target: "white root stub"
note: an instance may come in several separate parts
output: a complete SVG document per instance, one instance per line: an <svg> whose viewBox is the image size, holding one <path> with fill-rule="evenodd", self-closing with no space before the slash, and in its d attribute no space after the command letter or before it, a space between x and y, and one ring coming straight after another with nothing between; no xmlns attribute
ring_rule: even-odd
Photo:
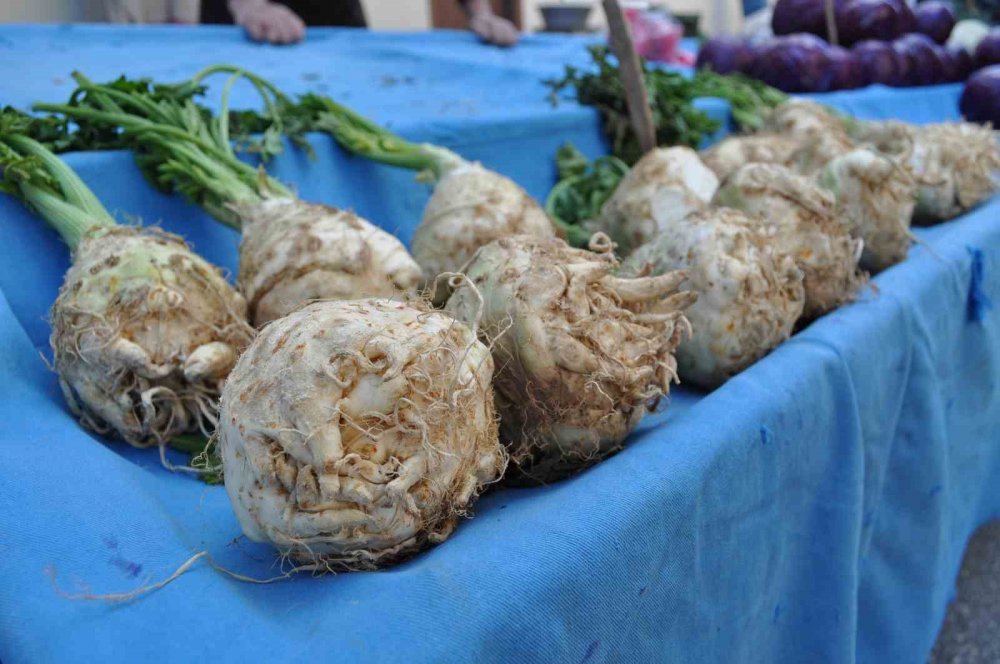
<svg viewBox="0 0 1000 664"><path fill-rule="evenodd" d="M597 218L586 223L587 230L606 233L616 243L619 256L627 256L636 248L650 241L664 228L671 226L691 213L705 208L712 198L719 184L718 177L703 164L695 151L685 147L658 148L648 153L632 167L603 206Z"/></svg>
<svg viewBox="0 0 1000 664"><path fill-rule="evenodd" d="M571 248L562 240L513 235L479 249L446 305L462 321L479 321L480 337L491 347L498 369L494 384L503 437L523 479L535 482L553 481L591 465L620 448L628 434L669 390L670 381L677 379L674 352L682 337L691 332L683 311L697 298L695 293L677 291L685 275L680 271L654 277L627 279L610 274L617 265L605 235L600 253Z"/></svg>
<svg viewBox="0 0 1000 664"><path fill-rule="evenodd" d="M803 317L813 319L851 300L865 279L857 268L863 245L861 240L851 237L850 230L835 214L835 201L833 196L810 180L776 164L747 164L732 174L717 192L714 202L715 206L735 208L748 214L745 218L756 232L768 237L775 252L791 256L803 273L806 302Z"/></svg>
<svg viewBox="0 0 1000 664"><path fill-rule="evenodd" d="M253 332L245 320L246 303L216 269L191 251L181 238L152 228L98 227L85 236L74 251L74 259L51 313L54 362L67 403L85 426L99 433L112 431L137 448L159 444L177 434L214 428L216 403L223 382L243 348L250 342Z"/></svg>
<svg viewBox="0 0 1000 664"><path fill-rule="evenodd" d="M226 489L245 534L255 541L269 542L296 562L334 569L369 569L383 566L448 537L484 485L500 477L507 461L499 441L491 387L493 359L469 328L447 315L424 307L385 299L315 302L266 326L238 362L226 384L221 401L219 439Z"/></svg>
<svg viewBox="0 0 1000 664"><path fill-rule="evenodd" d="M685 312L694 330L693 336L681 344L677 351L678 369L681 380L705 387L715 387L764 356L789 336L804 307L803 274L790 257L773 251L769 239L751 231L752 223L739 211L723 208L697 213L663 231L655 240L636 251L624 264L621 273L625 275L660 275L676 270L687 271L687 286L698 293L698 300Z"/></svg>
<svg viewBox="0 0 1000 664"><path fill-rule="evenodd" d="M499 238L517 234L524 234L547 238L556 237L554 226L544 210L525 190L511 180L476 163L466 163L449 170L436 185L412 241L413 254L423 271L424 277L429 284L441 273L457 271L471 258L478 248Z"/></svg>
<svg viewBox="0 0 1000 664"><path fill-rule="evenodd" d="M911 242L910 222L915 204L916 181L904 163L898 163L892 158L865 148L859 148L831 161L819 175L817 181L819 185L832 192L836 198L836 214L841 222L847 224L853 236L863 241L862 266L875 272L883 270L905 259Z"/></svg>
<svg viewBox="0 0 1000 664"><path fill-rule="evenodd" d="M310 301L326 299L355 299L367 297L407 297L413 294L421 281L420 268L398 239L349 211L293 199L268 199L259 204L241 206L237 209L244 227L240 250L239 286L249 302L250 319L257 326L285 315Z"/></svg>
<svg viewBox="0 0 1000 664"><path fill-rule="evenodd" d="M800 146L799 142L793 137L769 133L759 133L751 135L727 137L701 154L702 160L716 175L722 181L745 164L754 163L773 163L785 165Z"/></svg>

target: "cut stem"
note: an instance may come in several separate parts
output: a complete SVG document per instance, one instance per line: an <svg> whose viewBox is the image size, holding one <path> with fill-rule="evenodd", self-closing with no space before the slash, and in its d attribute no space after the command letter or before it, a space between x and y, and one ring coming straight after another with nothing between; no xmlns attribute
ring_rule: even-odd
<svg viewBox="0 0 1000 664"><path fill-rule="evenodd" d="M274 178L237 158L229 139L229 99L232 88L240 78L249 78L265 99L273 118L278 118L276 103L287 103L287 98L265 81L236 67L217 66L202 71L195 80L184 83L194 89L203 77L215 72L228 71L231 75L223 89L220 114L214 118L188 98L182 100L151 96L144 91L129 92L106 85L94 84L81 74L73 74L79 86L70 104L37 104L34 109L62 114L80 123L90 123L121 132L122 143L135 151L137 160L148 177L164 189L181 193L218 220L237 229L240 225L239 217L232 209L232 204L259 202L271 196L293 197L292 192Z"/></svg>
<svg viewBox="0 0 1000 664"><path fill-rule="evenodd" d="M14 131L6 130L0 132L0 165L3 169L4 179L3 190L15 196L36 212L74 249L87 231L97 226L114 226L116 222L92 192L70 167L41 144Z"/></svg>
<svg viewBox="0 0 1000 664"><path fill-rule="evenodd" d="M86 232L96 227L116 225L113 220L106 220L92 217L79 208L61 199L56 195L41 188L26 182L20 185L24 202L38 213L53 229L57 231L71 249L75 249Z"/></svg>
<svg viewBox="0 0 1000 664"><path fill-rule="evenodd" d="M114 220L97 198L73 170L58 157L38 142L25 136L12 135L7 138L8 144L19 152L37 157L41 162L46 170L57 180L68 203L75 206L99 219L104 218L108 223L113 224Z"/></svg>
<svg viewBox="0 0 1000 664"><path fill-rule="evenodd" d="M312 129L330 133L343 148L355 154L380 163L430 173L436 181L451 170L468 162L451 150L430 144L414 144L379 126L350 109L325 96L309 94L302 97L301 105L313 113Z"/></svg>

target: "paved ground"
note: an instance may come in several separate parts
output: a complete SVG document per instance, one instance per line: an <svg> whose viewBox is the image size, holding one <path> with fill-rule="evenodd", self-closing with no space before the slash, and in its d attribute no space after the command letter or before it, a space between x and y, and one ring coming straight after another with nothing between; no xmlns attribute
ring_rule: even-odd
<svg viewBox="0 0 1000 664"><path fill-rule="evenodd" d="M957 598L949 607L942 629L931 655L929 664L1000 664L1000 521L994 521L981 528L972 539L967 548L957 583Z"/></svg>

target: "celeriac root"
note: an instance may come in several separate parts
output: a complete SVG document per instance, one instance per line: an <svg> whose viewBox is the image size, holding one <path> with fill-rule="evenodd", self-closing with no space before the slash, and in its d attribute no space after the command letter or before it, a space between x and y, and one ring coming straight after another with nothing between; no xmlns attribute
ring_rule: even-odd
<svg viewBox="0 0 1000 664"><path fill-rule="evenodd" d="M224 379L254 332L245 321L246 301L227 284L218 270L193 253L179 237L151 228L97 227L81 239L51 314L54 363L66 401L85 426L101 434L112 430L135 447L161 445L173 435L214 428L216 403Z"/></svg>
<svg viewBox="0 0 1000 664"><path fill-rule="evenodd" d="M613 245L605 236L597 235L591 245L597 252L570 248L564 241L522 235L500 239L480 249L464 271L468 281L457 286L445 307L462 321L480 320L479 337L492 348L498 370L494 382L502 434L521 477L536 481L552 481L581 469L620 449L627 435L668 391L676 375L675 349L690 328L683 312L696 298L695 293L677 291L685 276L682 272L632 279L612 275L617 263L612 254Z"/></svg>
<svg viewBox="0 0 1000 664"><path fill-rule="evenodd" d="M271 198L255 204L234 206L242 221L243 237L240 248L239 286L248 301L251 321L257 326L286 315L310 301L328 299L357 299L367 297L398 297L404 299L414 294L421 279L420 268L398 239L349 211L289 198Z"/></svg>
<svg viewBox="0 0 1000 664"><path fill-rule="evenodd" d="M487 349L464 324L422 305L379 299L316 302L266 326L238 363L227 382L222 397L219 438L226 488L245 534L253 540L269 542L298 563L328 565L333 569L368 569L383 566L448 537L481 489L502 474L507 460L498 440L491 385L494 364Z"/></svg>

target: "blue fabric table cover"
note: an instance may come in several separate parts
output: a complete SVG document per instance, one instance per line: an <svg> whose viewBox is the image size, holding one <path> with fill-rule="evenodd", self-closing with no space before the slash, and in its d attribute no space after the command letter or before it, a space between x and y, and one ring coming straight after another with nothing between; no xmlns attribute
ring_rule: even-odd
<svg viewBox="0 0 1000 664"><path fill-rule="evenodd" d="M206 549L225 567L263 579L278 572L272 550L242 538L223 489L164 471L154 450L140 451L84 433L67 411L42 355L48 354L46 315L69 261L57 236L9 198L0 197L0 368L0 556L0 659L6 664L59 661L614 662L924 662L945 612L966 540L976 526L1000 514L1000 200L927 231L906 261L875 278L878 290L810 325L767 357L710 395L679 387L666 411L646 420L623 452L577 477L545 488L494 490L449 541L390 570L313 578L304 576L266 586L243 584L200 564L170 585L127 605L68 600L56 593L52 579L66 592L127 590L166 576L196 551ZM0 61L9 73L0 100L16 105L66 98L70 67L101 80L126 72L176 80L213 61L241 62L291 90L324 89L414 139L439 141L518 180L538 197L553 183L552 153L566 139L593 155L604 150L595 113L568 103L552 110L538 79L558 74L564 62L586 63L582 39L534 36L509 52L486 48L461 33L395 35L329 30L311 32L308 43L290 50L251 45L232 29L193 29L0 26ZM408 240L429 194L411 175L344 156L326 137L315 137L316 161L290 151L275 162L274 172L309 199L352 208ZM235 272L237 236L183 201L154 192L124 153L85 153L66 158L122 221L139 217L185 235L209 259ZM901 91L873 88L824 98L864 117L896 117L921 122L954 117L958 86Z"/></svg>

